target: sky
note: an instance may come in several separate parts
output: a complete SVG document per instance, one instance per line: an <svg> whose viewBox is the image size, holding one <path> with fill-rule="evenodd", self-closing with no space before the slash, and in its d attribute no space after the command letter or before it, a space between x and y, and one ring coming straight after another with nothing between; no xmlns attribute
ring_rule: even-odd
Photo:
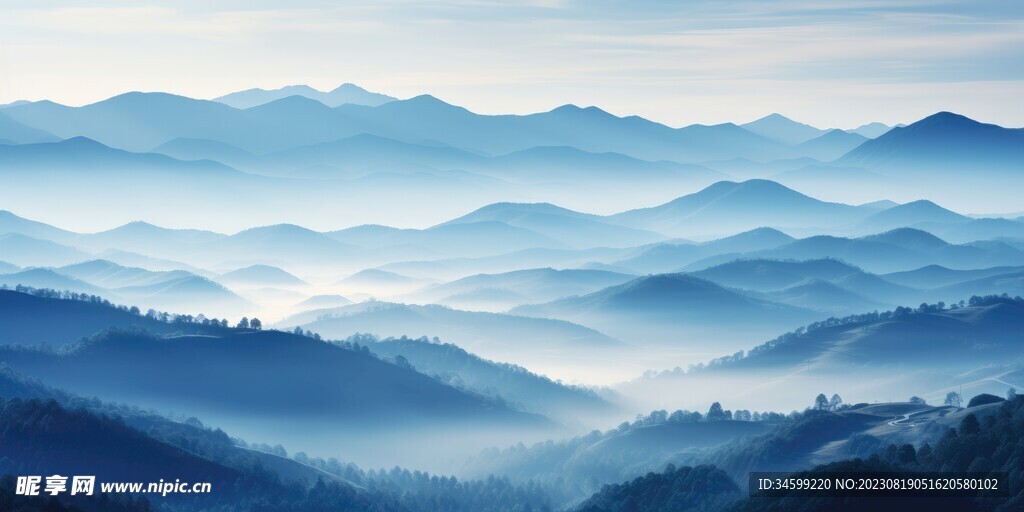
<svg viewBox="0 0 1024 512"><path fill-rule="evenodd" d="M750 121L775 111L822 128L851 128L867 122L908 123L943 109L981 120L1018 128L1024 121L1024 2L1004 0L945 1L917 0L668 1L536 0L522 2L482 0L342 2L321 0L137 1L5 0L0 7L0 102L48 99L70 105L82 105L132 90L170 92L197 98L213 98L236 90L306 84L326 91L346 82L402 98L427 93L482 114L527 113L547 110L563 104L595 105L618 115L638 115L674 126Z"/></svg>

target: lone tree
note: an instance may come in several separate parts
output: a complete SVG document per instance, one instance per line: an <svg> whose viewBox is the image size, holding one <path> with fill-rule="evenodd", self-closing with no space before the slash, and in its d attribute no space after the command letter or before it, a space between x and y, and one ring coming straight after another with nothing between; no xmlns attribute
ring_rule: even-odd
<svg viewBox="0 0 1024 512"><path fill-rule="evenodd" d="M926 400L918 396L912 396L908 401L913 404L920 405L926 405Z"/></svg>
<svg viewBox="0 0 1024 512"><path fill-rule="evenodd" d="M714 402L710 407L706 417L707 421L719 421L727 418L719 402Z"/></svg>
<svg viewBox="0 0 1024 512"><path fill-rule="evenodd" d="M837 394L833 394L829 402L829 410L835 411L839 410L843 403L841 397Z"/></svg>
<svg viewBox="0 0 1024 512"><path fill-rule="evenodd" d="M945 396L944 405L948 406L952 406L960 408L962 403L962 397L958 392L952 391Z"/></svg>
<svg viewBox="0 0 1024 512"><path fill-rule="evenodd" d="M1017 392L1015 388L1011 387L1012 388L1009 388L1006 394L1006 400L1008 401L1012 401L1016 400L1017 396Z"/></svg>
<svg viewBox="0 0 1024 512"><path fill-rule="evenodd" d="M262 328L262 323L259 319L254 317L250 322L249 324L251 329L257 330L261 330Z"/></svg>
<svg viewBox="0 0 1024 512"><path fill-rule="evenodd" d="M816 397L813 408L815 410L819 410L823 411L829 409L829 401L825 394L821 393Z"/></svg>

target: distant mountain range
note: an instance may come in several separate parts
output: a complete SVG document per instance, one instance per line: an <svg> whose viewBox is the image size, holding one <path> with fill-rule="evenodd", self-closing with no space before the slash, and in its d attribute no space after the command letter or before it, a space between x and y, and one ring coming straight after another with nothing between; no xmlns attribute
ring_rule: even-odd
<svg viewBox="0 0 1024 512"><path fill-rule="evenodd" d="M95 295L116 303L136 305L140 307L185 314L203 312L211 316L237 316L251 310L254 306L226 288L203 277L182 270L153 272L138 268L124 267L106 260L91 260L54 269L37 267L13 273L0 275L0 283L12 288L19 285Z"/></svg>
<svg viewBox="0 0 1024 512"><path fill-rule="evenodd" d="M876 201L881 190L902 203L924 197L960 211L982 211L976 201L954 193L965 185L979 187L992 197L992 208L1010 211L1013 199L994 183L1002 178L1015 183L1022 160L1021 131L978 122L945 111L891 131L876 125L862 127L865 132L817 129L776 114L743 126L729 125L671 127L634 116L618 117L594 107L567 106L529 115L480 115L429 96L369 104L334 104L309 88L248 92L239 97L255 95L248 108L160 93L128 93L78 108L43 101L7 106L0 116L39 134L13 128L6 137L0 120L0 139L11 143L0 146L0 167L20 176L4 199L9 208L25 208L25 187L46 181L56 194L76 203L85 191L101 199L173 206L197 216L214 201L230 202L229 211L248 209L241 197L260 196L299 209L293 220L299 222L327 206L334 214L368 210L365 198L402 190L424 200L443 190L463 211L497 201L539 203L563 200L581 209L609 208L594 195L616 187L623 195L614 199L622 210L638 206L629 195L677 190L683 194L719 181L750 178L775 179L810 195L853 203ZM87 181L72 169L91 169L124 187L139 191L137 200ZM729 235L743 229L717 219L701 231L701 237ZM696 211L689 232L660 230L644 225L623 225L669 236L691 236L705 219ZM777 216L762 224L778 228L795 227L799 212L790 217ZM809 216L830 224L839 218L819 209ZM930 168L946 178L929 180ZM151 219L165 224L167 212Z"/></svg>
<svg viewBox="0 0 1024 512"><path fill-rule="evenodd" d="M323 233L292 224L262 226L228 234L190 229L170 229L139 221L97 233L76 233L0 211L0 260L22 267L37 266L59 267L102 258L122 266L183 270L209 279L218 275L201 267L220 269L284 267L314 274L339 263L353 270L374 268L420 280L446 281L475 274L494 274L540 267L596 269L628 274L698 270L740 258L842 259L873 272L895 272L935 264L960 268L981 268L1021 264L1021 252L1011 240L1024 237L1024 222L1002 218L975 218L962 215L923 199L902 204L880 201L857 206L821 201L767 180L720 182L661 205L609 215L588 214L546 203L493 203L427 229L402 229L371 224ZM482 302L509 303L519 301L514 290L475 290ZM818 235L797 239L787 233L840 233L848 236ZM673 236L711 238L711 242L693 243Z"/></svg>
<svg viewBox="0 0 1024 512"><path fill-rule="evenodd" d="M200 139L224 143L251 152L265 152L330 141L365 133L416 144L439 143L470 151L497 155L540 146L569 146L594 153L617 152L648 160L672 160L686 163L723 158L740 157L765 160L795 156L790 147L732 124L673 128L636 117L616 117L597 108L568 105L547 112L521 116L481 116L426 95L392 102L385 97L370 96L345 85L329 94L302 87L273 91L248 90L210 102L162 93L128 93L82 107L68 107L45 101L6 107L3 114L17 122L65 138L84 136L121 149L144 151L176 139ZM350 101L363 101L377 106L357 105ZM242 111L221 102L247 107Z"/></svg>
<svg viewBox="0 0 1024 512"><path fill-rule="evenodd" d="M774 248L745 253L715 256L686 265L682 269L695 271L739 258L759 258L804 260L826 258L837 258L873 272L883 273L914 269L932 264L937 264L961 268L984 268L1003 265L1018 265L1024 255L1021 251L1001 242L974 242L966 244L951 244L929 233L911 228L902 228L860 238L847 238L822 235L801 239Z"/></svg>
<svg viewBox="0 0 1024 512"><path fill-rule="evenodd" d="M346 83L328 92L323 92L306 85L294 85L271 90L253 89L231 93L212 100L240 109L245 109L257 106L291 96L300 96L318 101L330 107L335 107L346 104L377 106L397 99L383 94L370 92L360 87L350 83Z"/></svg>

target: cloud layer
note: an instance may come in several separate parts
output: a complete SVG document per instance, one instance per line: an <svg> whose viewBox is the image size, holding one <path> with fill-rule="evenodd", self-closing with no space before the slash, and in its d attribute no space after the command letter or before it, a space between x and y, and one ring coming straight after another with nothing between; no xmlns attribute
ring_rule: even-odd
<svg viewBox="0 0 1024 512"><path fill-rule="evenodd" d="M13 1L0 12L0 102L46 98L70 104L85 104L128 90L162 90L198 97L213 97L238 89L305 83L327 90L345 81L404 98L427 92L482 113L533 112L566 103L595 104L620 115L637 114L673 125L749 120L776 111L825 127L851 127L868 121L909 122L938 110L955 110L976 118L1019 127L1024 108L1017 99L1024 86L1024 4L994 0L976 2L896 1L665 2L649 0L632 2L544 0L512 4L482 0L426 2L391 0L362 5L310 0L295 2L220 2L215 9L202 2L100 2L88 8L67 0L36 2Z"/></svg>

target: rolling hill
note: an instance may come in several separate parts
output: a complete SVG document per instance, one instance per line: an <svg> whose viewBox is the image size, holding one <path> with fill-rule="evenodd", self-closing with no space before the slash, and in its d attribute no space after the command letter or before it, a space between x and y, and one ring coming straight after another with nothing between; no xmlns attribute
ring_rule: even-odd
<svg viewBox="0 0 1024 512"><path fill-rule="evenodd" d="M136 267L126 267L107 260L92 260L84 262L60 267L55 270L61 274L107 289L135 286L145 286L165 282L195 275L183 270L163 271L151 271Z"/></svg>
<svg viewBox="0 0 1024 512"><path fill-rule="evenodd" d="M1024 301L993 297L956 309L899 312L861 315L833 325L824 324L808 330L802 334L784 336L750 350L744 358L725 362L713 368L727 371L744 368L790 367L811 361L814 366L835 368L873 364L883 366L929 366L933 368L961 368L966 365L997 361L1015 355L1021 340L1020 326L1024 321Z"/></svg>
<svg viewBox="0 0 1024 512"><path fill-rule="evenodd" d="M531 372L522 367L489 361L472 354L453 344L431 342L424 339L390 338L367 344L371 351L383 357L394 359L400 356L419 371L456 387L467 389L486 396L499 397L521 410L535 412L560 421L576 424L586 419L603 416L615 410L612 405L587 388L568 386Z"/></svg>
<svg viewBox="0 0 1024 512"><path fill-rule="evenodd" d="M216 281L229 286L258 287L300 287L309 286L306 282L280 268L267 265L254 265L241 268L222 274Z"/></svg>
<svg viewBox="0 0 1024 512"><path fill-rule="evenodd" d="M13 233L42 240L46 240L64 243L74 238L77 234L44 223L23 218L3 209L0 213L0 234Z"/></svg>
<svg viewBox="0 0 1024 512"><path fill-rule="evenodd" d="M971 222L970 218L953 212L927 200L920 200L894 206L865 218L857 228L863 232L880 232L905 227L919 227L938 226L946 228L960 224Z"/></svg>
<svg viewBox="0 0 1024 512"><path fill-rule="evenodd" d="M655 185L659 183L709 184L730 177L725 174L697 164L683 164L666 160L650 161L615 152L596 152L584 151L571 146L537 146L490 158L477 164L476 170L512 182L538 183L568 181L589 181L601 183L631 181Z"/></svg>
<svg viewBox="0 0 1024 512"><path fill-rule="evenodd" d="M930 265L913 270L886 274L881 276L888 281L910 287L922 289L931 289L988 277L1024 271L1024 266L1012 267L996 267L984 269L959 270L951 269L938 265Z"/></svg>
<svg viewBox="0 0 1024 512"><path fill-rule="evenodd" d="M483 222L499 222L538 233L542 235L580 248L593 247L630 247L664 240L664 236L654 232L633 229L610 223L600 216L577 212L546 203L534 204L512 203L496 203L481 208L461 217L451 220L440 225L445 226Z"/></svg>
<svg viewBox="0 0 1024 512"><path fill-rule="evenodd" d="M213 281L197 275L187 275L149 284L123 287L114 289L112 293L124 298L129 302L146 309L150 308L180 314L204 314L208 317L229 317L236 318L253 312L256 308L253 304Z"/></svg>
<svg viewBox="0 0 1024 512"><path fill-rule="evenodd" d="M87 171L106 174L109 179L126 178L138 173L169 174L183 178L239 177L245 174L219 163L210 161L180 161L165 155L150 153L134 153L110 147L89 138L79 136L56 142L42 143L0 147L0 167L9 173L20 172L44 173L48 175L71 175Z"/></svg>
<svg viewBox="0 0 1024 512"><path fill-rule="evenodd" d="M215 412L222 417L233 413L272 417L284 414L296 419L322 417L345 423L379 423L399 419L461 418L484 422L501 420L535 426L542 419L516 413L494 403L441 384L417 372L384 362L362 352L299 336L277 332L230 332L220 337L188 336L160 339L129 331L108 331L76 344L71 350L60 353L4 350L4 358L13 369L69 390L116 401L166 405L195 414ZM198 366L191 362L202 359L209 364ZM187 374L188 380L176 377Z"/></svg>
<svg viewBox="0 0 1024 512"><path fill-rule="evenodd" d="M14 120L0 112L0 139L6 140L10 144L27 144L45 142L52 142L59 139L52 134L31 127Z"/></svg>
<svg viewBox="0 0 1024 512"><path fill-rule="evenodd" d="M772 181L762 180L749 180L744 182L719 182L693 194L684 196L659 206L628 211L610 216L609 220L619 224L641 229L646 229L672 236L690 236L703 234L734 233L764 226L778 228L800 228L834 226L851 223L868 215L870 210L842 204L825 202L806 196Z"/></svg>
<svg viewBox="0 0 1024 512"><path fill-rule="evenodd" d="M775 248L793 242L794 238L773 228L755 228L755 229L727 237L700 244L685 243L681 244L660 244L645 248L629 258L614 262L613 265L635 270L639 272L656 273L670 272L692 262L718 255L743 253Z"/></svg>
<svg viewBox="0 0 1024 512"><path fill-rule="evenodd" d="M196 331L193 326L174 325L152 318L131 313L126 309L122 309L98 302L44 297L8 290L0 290L0 332L4 333L4 344L37 346L44 345L55 347L74 342L84 337L89 337L107 328L113 327L126 329L137 328L160 334L164 334L178 331L206 333L208 329Z"/></svg>
<svg viewBox="0 0 1024 512"><path fill-rule="evenodd" d="M454 306L458 303L465 305L475 304L493 306L488 309L503 310L529 302L544 302L572 295L580 295L593 292L606 287L622 283L636 277L630 275L598 270L585 270L573 269L559 270L548 268L515 271L498 274L478 274L447 283L435 285L417 292L410 297L419 300L447 304Z"/></svg>
<svg viewBox="0 0 1024 512"><path fill-rule="evenodd" d="M738 291L725 288L709 281L685 274L660 274L639 278L586 295L566 298L543 304L517 307L511 313L548 318L558 318L590 325L628 342L685 345L696 333L718 330L727 323L731 323L738 315L744 318L744 325L735 329L737 336L748 336L756 332L770 332L786 325L796 325L817 315L807 310L753 297ZM727 339L730 335L723 332L719 335Z"/></svg>
<svg viewBox="0 0 1024 512"><path fill-rule="evenodd" d="M488 359L516 363L532 368L538 362L562 355L584 360L579 351L584 350L590 355L623 349L628 347L618 340L589 328L561 320L535 318L493 313L463 311L435 305L420 306L372 301L337 308L308 311L288 318L278 323L283 329L298 325L332 339L343 339L357 333L371 333L383 337L438 337Z"/></svg>
<svg viewBox="0 0 1024 512"><path fill-rule="evenodd" d="M91 255L74 248L47 240L39 239L15 233L0 234L0 259L23 267L36 266L59 266L94 259Z"/></svg>
<svg viewBox="0 0 1024 512"><path fill-rule="evenodd" d="M322 309L335 308L352 304L352 301L341 295L315 295L294 305L292 309L297 312L307 311L314 309Z"/></svg>
<svg viewBox="0 0 1024 512"><path fill-rule="evenodd" d="M846 154L870 139L859 134L846 132L838 129L834 129L827 132L822 135L798 144L795 148L801 154L822 161L832 161Z"/></svg>
<svg viewBox="0 0 1024 512"><path fill-rule="evenodd" d="M889 297L882 298L878 297L868 298L824 279L807 279L793 286L780 290L767 293L767 297L774 301L794 306L836 315L848 314L882 309L898 302Z"/></svg>
<svg viewBox="0 0 1024 512"><path fill-rule="evenodd" d="M742 259L694 272L693 275L730 287L756 291L774 293L770 299L809 308L837 313L848 313L874 310L883 305L895 305L912 304L924 297L919 289L890 282L883 278L836 259L823 259L799 261L787 260Z"/></svg>
<svg viewBox="0 0 1024 512"><path fill-rule="evenodd" d="M443 256L454 257L473 257L488 256L535 248L566 248L566 243L525 228L513 226L500 221L483 220L474 222L447 223L420 230L391 228L384 226L361 226L325 233L332 238L350 244L368 248L396 250L422 258Z"/></svg>
<svg viewBox="0 0 1024 512"><path fill-rule="evenodd" d="M223 142L205 139L176 138L153 148L147 152L161 154L183 161L208 160L214 161L236 169L248 172L265 172L270 164L263 159L249 152Z"/></svg>

